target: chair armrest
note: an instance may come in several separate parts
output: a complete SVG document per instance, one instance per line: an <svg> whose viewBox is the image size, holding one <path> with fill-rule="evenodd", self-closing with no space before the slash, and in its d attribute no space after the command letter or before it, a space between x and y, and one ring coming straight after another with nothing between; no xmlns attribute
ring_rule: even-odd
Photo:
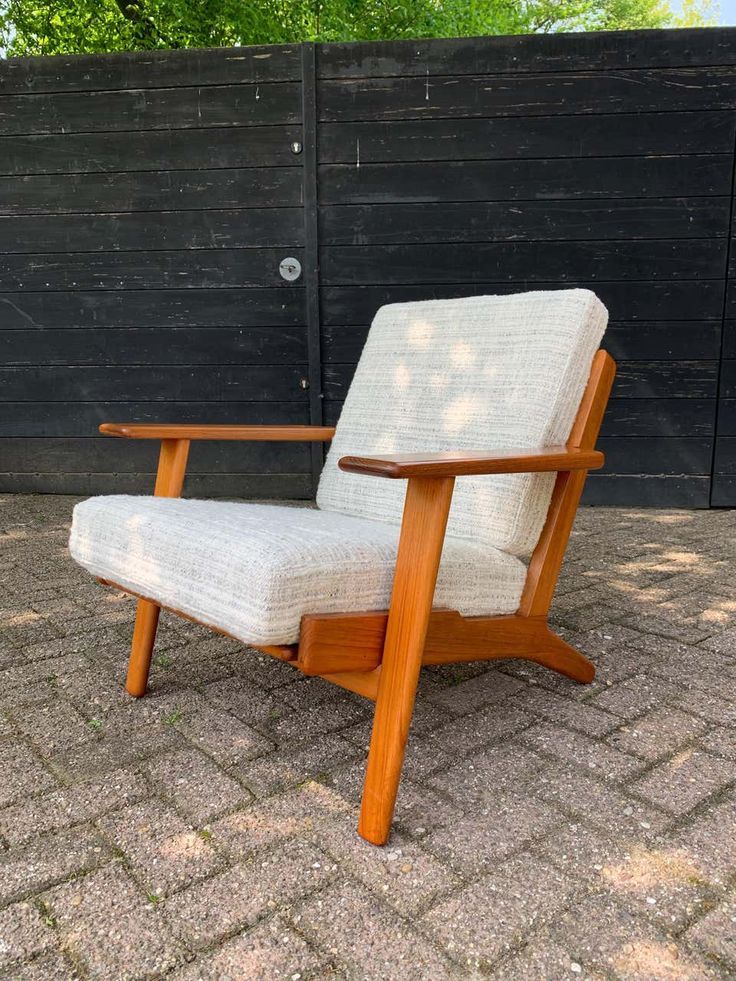
<svg viewBox="0 0 736 981"><path fill-rule="evenodd" d="M277 426L154 424L120 423L104 423L99 426L99 430L102 434L134 439L177 440L224 440L255 441L329 441L334 437L335 428L318 426Z"/></svg>
<svg viewBox="0 0 736 981"><path fill-rule="evenodd" d="M597 469L603 466L604 456L601 451L569 448L563 445L555 445L534 449L509 449L494 451L468 451L409 454L394 454L371 457L346 456L341 458L338 465L342 470L355 473L397 479L415 477L448 477L535 472L552 472Z"/></svg>

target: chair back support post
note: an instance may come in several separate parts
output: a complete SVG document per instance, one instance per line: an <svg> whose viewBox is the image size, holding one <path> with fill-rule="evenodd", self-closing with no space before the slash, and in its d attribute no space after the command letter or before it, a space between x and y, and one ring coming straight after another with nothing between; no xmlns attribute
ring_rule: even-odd
<svg viewBox="0 0 736 981"><path fill-rule="evenodd" d="M529 564L526 581L518 611L519 615L546 618L553 597L567 545L588 471L566 471L558 474L544 527ZM595 354L589 378L567 445L571 448L589 450L595 447L616 371L615 360L602 348Z"/></svg>

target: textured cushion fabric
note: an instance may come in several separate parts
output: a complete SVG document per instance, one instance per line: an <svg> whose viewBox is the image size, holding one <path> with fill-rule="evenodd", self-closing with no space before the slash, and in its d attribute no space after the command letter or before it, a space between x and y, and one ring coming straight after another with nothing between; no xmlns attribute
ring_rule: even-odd
<svg viewBox="0 0 736 981"><path fill-rule="evenodd" d="M271 645L296 642L302 614L387 609L389 601L399 533L397 525L308 508L120 495L91 498L75 506L70 543L72 557L93 574L227 632L248 643ZM467 615L510 613L518 607L526 571L522 562L483 543L448 537L445 543L434 606L455 609Z"/></svg>
<svg viewBox="0 0 736 981"><path fill-rule="evenodd" d="M579 406L593 358L607 323L607 310L591 291L577 289L394 304L382 307L376 315L343 408L318 489L317 502L321 509L394 523L400 523L406 482L341 472L336 464L342 455L535 447L566 442ZM458 478L448 525L449 535L477 540L517 556L529 556L537 542L547 513L555 477L552 473Z"/></svg>

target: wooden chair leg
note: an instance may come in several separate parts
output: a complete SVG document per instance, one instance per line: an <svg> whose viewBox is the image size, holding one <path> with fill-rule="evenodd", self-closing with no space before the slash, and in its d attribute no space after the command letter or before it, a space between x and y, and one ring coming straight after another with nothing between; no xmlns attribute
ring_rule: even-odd
<svg viewBox="0 0 736 981"><path fill-rule="evenodd" d="M412 477L408 484L390 607L358 831L363 838L376 845L383 845L389 837L421 664L425 640L454 483L454 477L437 479Z"/></svg>
<svg viewBox="0 0 736 981"><path fill-rule="evenodd" d="M141 698L146 692L151 661L161 607L149 600L142 599L138 602L126 682L126 689L133 697ZM183 486L190 444L188 439L165 439L161 441L158 468L154 496L165 497L179 497Z"/></svg>
<svg viewBox="0 0 736 981"><path fill-rule="evenodd" d="M146 693L148 678L160 611L160 606L148 600L141 599L138 603L126 682L126 689L130 695L139 698Z"/></svg>

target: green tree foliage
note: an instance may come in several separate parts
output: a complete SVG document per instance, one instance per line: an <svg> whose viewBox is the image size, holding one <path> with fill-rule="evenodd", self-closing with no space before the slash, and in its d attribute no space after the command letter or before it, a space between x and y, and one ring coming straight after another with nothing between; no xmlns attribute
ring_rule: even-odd
<svg viewBox="0 0 736 981"><path fill-rule="evenodd" d="M703 25L712 21L713 12L710 0L685 0L681 15L674 14L669 0L315 0L133 0L0 0L0 44L9 56L181 47L204 47L319 40L324 41L489 35L586 30L604 30Z"/></svg>

